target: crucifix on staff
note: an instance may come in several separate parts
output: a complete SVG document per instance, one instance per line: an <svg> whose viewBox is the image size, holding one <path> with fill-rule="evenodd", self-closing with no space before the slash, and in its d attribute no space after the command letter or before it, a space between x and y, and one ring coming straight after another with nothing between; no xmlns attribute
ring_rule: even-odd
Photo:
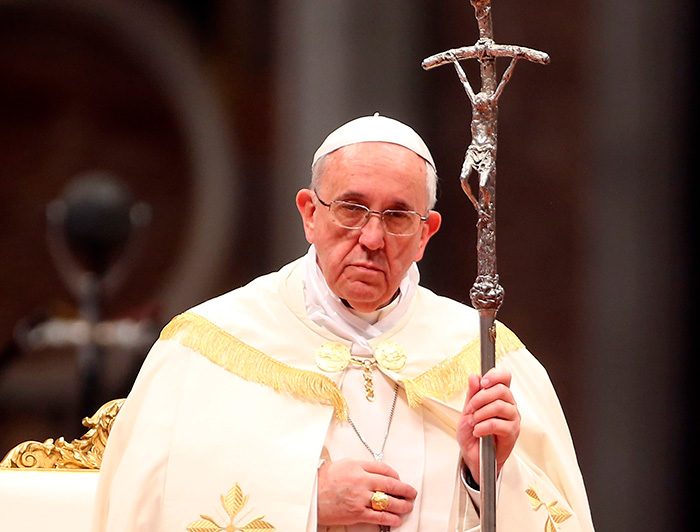
<svg viewBox="0 0 700 532"><path fill-rule="evenodd" d="M515 45L503 45L494 43L491 10L491 0L471 0L479 27L479 37L475 45L445 51L426 58L421 64L426 70L449 63L453 64L472 106L471 132L472 140L466 151L460 175L460 180L462 188L478 213L477 230L477 277L470 291L470 298L480 317L481 371L483 375L495 366L496 314L502 303L504 291L500 284L497 271L495 211L498 102L505 86L510 79L517 61L522 58L541 64L547 64L550 58L546 53ZM493 436L487 436L481 439L481 516L482 532L491 532L496 530L496 464ZM459 60L477 59L480 66L481 89L475 92ZM511 58L510 62L499 81L495 63L498 57ZM474 192L469 180L472 173L478 176L478 193Z"/></svg>

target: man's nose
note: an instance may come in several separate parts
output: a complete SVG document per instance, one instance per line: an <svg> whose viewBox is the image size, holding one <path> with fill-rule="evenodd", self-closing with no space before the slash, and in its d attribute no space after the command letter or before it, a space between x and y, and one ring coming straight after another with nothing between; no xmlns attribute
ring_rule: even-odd
<svg viewBox="0 0 700 532"><path fill-rule="evenodd" d="M359 242L364 246L370 249L378 249L382 248L384 244L385 232L381 218L381 213L371 212L369 214L369 218L364 226L360 230L360 235Z"/></svg>

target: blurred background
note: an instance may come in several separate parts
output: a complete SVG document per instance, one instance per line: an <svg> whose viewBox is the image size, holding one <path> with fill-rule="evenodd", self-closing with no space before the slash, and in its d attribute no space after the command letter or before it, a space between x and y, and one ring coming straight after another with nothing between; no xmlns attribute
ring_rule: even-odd
<svg viewBox="0 0 700 532"><path fill-rule="evenodd" d="M431 147L441 180L438 204L444 222L420 265L423 285L466 303L475 274L475 214L457 181L469 139L470 104L451 66L423 72L421 59L443 50L473 44L478 36L472 7L467 0L287 0L281 3L268 0L0 0L0 457L20 441L83 435L80 419L109 399L125 396L151 343L174 314L277 268L305 252L306 245L294 203L294 192L308 183L311 154L330 131L347 120L376 112L410 123ZM698 407L691 371L698 285L693 276L698 241L693 219L698 198L696 157L697 3L690 0L493 0L495 40L545 51L552 57L548 67L520 61L500 101L498 176L498 261L506 298L499 315L548 369L567 415L587 486L595 525L598 531L690 530L697 459L692 414ZM464 63L473 85L478 85L476 64Z"/></svg>

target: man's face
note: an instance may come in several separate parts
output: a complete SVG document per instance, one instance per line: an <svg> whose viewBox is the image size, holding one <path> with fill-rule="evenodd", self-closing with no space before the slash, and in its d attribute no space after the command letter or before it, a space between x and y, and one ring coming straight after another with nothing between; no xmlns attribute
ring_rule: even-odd
<svg viewBox="0 0 700 532"><path fill-rule="evenodd" d="M362 229L346 229L332 222L328 208L320 204L312 191L305 189L297 194L297 205L302 216L307 240L315 245L320 268L331 290L355 309L366 312L378 309L392 301L402 279L413 262L421 259L428 240L440 227L440 214L430 210L429 220L421 225L417 233L409 236L397 236L386 233L378 216L372 216ZM335 151L328 156L318 192L323 202L342 200L359 203L375 211L390 209L412 210L424 215L429 204L426 186L426 163L421 157L404 147L392 143L368 142L350 145Z"/></svg>

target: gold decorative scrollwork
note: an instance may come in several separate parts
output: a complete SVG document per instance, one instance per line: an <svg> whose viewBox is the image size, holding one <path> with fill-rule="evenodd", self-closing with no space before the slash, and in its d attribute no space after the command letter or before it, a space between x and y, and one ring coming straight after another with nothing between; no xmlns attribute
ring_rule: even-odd
<svg viewBox="0 0 700 532"><path fill-rule="evenodd" d="M104 451L108 436L115 418L125 399L117 399L104 404L92 417L82 419L82 424L89 429L82 437L67 443L62 436L56 440L48 439L43 442L29 441L19 444L8 453L0 463L0 468L39 469L81 469L96 470L100 468Z"/></svg>
<svg viewBox="0 0 700 532"><path fill-rule="evenodd" d="M535 512L542 507L544 507L548 515L545 523L544 532L556 532L556 529L559 528L559 524L571 517L571 513L564 509L557 506L558 500L551 503L546 503L542 501L531 485L526 491L526 493Z"/></svg>
<svg viewBox="0 0 700 532"><path fill-rule="evenodd" d="M247 503L249 496L243 496L242 490L237 482L228 492L225 496L221 495L221 501L222 505L230 519L229 525L219 525L212 517L205 515L200 515L201 519L194 522L189 525L186 530L190 532L271 532L275 530L274 526L264 520L264 515L256 517L247 523L240 526L234 523L236 517Z"/></svg>

